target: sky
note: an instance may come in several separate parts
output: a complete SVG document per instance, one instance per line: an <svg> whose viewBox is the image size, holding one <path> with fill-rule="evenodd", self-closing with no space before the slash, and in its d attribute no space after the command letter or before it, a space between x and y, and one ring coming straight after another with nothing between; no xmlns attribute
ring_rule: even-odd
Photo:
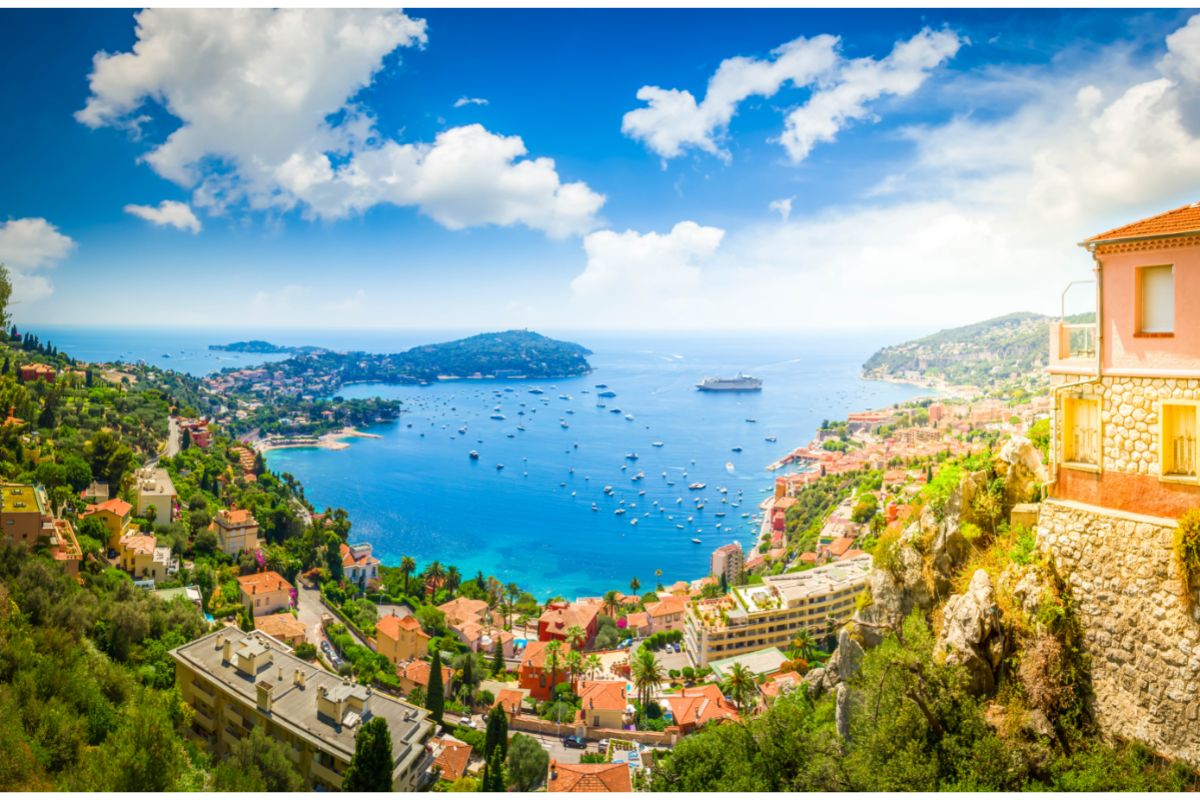
<svg viewBox="0 0 1200 800"><path fill-rule="evenodd" d="M1062 287L1090 276L1090 257L1075 243L1116 225L1200 199L1200 17L1188 11L984 10L183 10L0 10L0 258L14 278L14 318L25 324L226 327L837 331L878 326L944 328L1018 310L1058 313Z"/></svg>

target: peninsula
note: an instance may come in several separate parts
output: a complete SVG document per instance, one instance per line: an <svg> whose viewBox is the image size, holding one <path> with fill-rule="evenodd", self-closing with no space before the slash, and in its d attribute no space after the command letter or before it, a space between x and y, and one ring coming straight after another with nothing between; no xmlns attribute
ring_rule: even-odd
<svg viewBox="0 0 1200 800"><path fill-rule="evenodd" d="M248 341L238 341L223 345L219 344L208 345L208 350L213 351L230 352L252 354L308 354L318 352L326 352L325 348L310 346L288 346L275 344L264 340L250 340Z"/></svg>

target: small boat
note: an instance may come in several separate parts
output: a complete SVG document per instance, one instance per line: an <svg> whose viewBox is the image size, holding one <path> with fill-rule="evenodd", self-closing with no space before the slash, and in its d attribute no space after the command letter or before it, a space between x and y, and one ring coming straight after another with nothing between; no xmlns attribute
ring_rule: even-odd
<svg viewBox="0 0 1200 800"><path fill-rule="evenodd" d="M509 433L505 436L510 439L515 438L515 434L513 433Z"/></svg>
<svg viewBox="0 0 1200 800"><path fill-rule="evenodd" d="M635 526L637 525L639 521L637 518L633 518L630 522L631 525Z"/></svg>
<svg viewBox="0 0 1200 800"><path fill-rule="evenodd" d="M754 424L752 423L757 423L757 419L755 418L746 418L745 422L749 423Z"/></svg>
<svg viewBox="0 0 1200 800"><path fill-rule="evenodd" d="M702 503L698 503L695 507L697 511L703 510L705 506L705 504L701 502Z"/></svg>
<svg viewBox="0 0 1200 800"><path fill-rule="evenodd" d="M739 453L743 451L743 448L739 446L736 446L732 448L731 449L732 452Z"/></svg>
<svg viewBox="0 0 1200 800"><path fill-rule="evenodd" d="M592 512L598 512L599 510L597 504L593 502L591 508Z"/></svg>
<svg viewBox="0 0 1200 800"><path fill-rule="evenodd" d="M729 471L733 471L735 468L732 462L727 462L725 466L726 470Z"/></svg>
<svg viewBox="0 0 1200 800"><path fill-rule="evenodd" d="M600 389L608 389L607 384L596 384L593 388Z"/></svg>
<svg viewBox="0 0 1200 800"><path fill-rule="evenodd" d="M544 390L537 388L533 388L529 390L528 389L528 393L535 395L539 395L544 394Z"/></svg>
<svg viewBox="0 0 1200 800"><path fill-rule="evenodd" d="M603 391L598 393L598 397L608 398L612 398L617 396L616 392L610 391Z"/></svg>
<svg viewBox="0 0 1200 800"><path fill-rule="evenodd" d="M606 408L606 404L602 403L603 402L597 402L595 406L596 408L600 408L601 409Z"/></svg>
<svg viewBox="0 0 1200 800"><path fill-rule="evenodd" d="M635 417L631 414L626 414L624 418L628 421L634 421Z"/></svg>
<svg viewBox="0 0 1200 800"><path fill-rule="evenodd" d="M495 413L490 415L490 419L500 421L506 420L506 416L501 413Z"/></svg>
<svg viewBox="0 0 1200 800"><path fill-rule="evenodd" d="M724 517L727 513L723 511L717 511L719 512L715 512L715 516L718 517Z"/></svg>
<svg viewBox="0 0 1200 800"><path fill-rule="evenodd" d="M564 421L560 421L560 427L563 429L568 429L569 427L568 423Z"/></svg>
<svg viewBox="0 0 1200 800"><path fill-rule="evenodd" d="M472 460L479 460L480 454L475 450L471 450L469 453L469 458Z"/></svg>
<svg viewBox="0 0 1200 800"><path fill-rule="evenodd" d="M558 396L560 400L567 400L569 399L568 395L562 394Z"/></svg>
<svg viewBox="0 0 1200 800"><path fill-rule="evenodd" d="M684 529L685 526L681 524L676 524L676 528L680 530Z"/></svg>
<svg viewBox="0 0 1200 800"><path fill-rule="evenodd" d="M626 509L622 508L619 508L614 511L614 515L621 516L619 515L623 515L626 513Z"/></svg>
<svg viewBox="0 0 1200 800"><path fill-rule="evenodd" d="M663 447L665 443L661 441L654 441L656 442L652 442L652 446L658 448L659 448Z"/></svg>
<svg viewBox="0 0 1200 800"><path fill-rule="evenodd" d="M691 541L695 544L700 544L702 543L700 539L696 538L692 538Z"/></svg>
<svg viewBox="0 0 1200 800"><path fill-rule="evenodd" d="M706 484L701 482L694 482L688 486L688 489L692 491L697 491L702 490L706 488Z"/></svg>
<svg viewBox="0 0 1200 800"><path fill-rule="evenodd" d="M635 452L630 453L626 454L625 459L635 461L639 459L639 455Z"/></svg>
<svg viewBox="0 0 1200 800"><path fill-rule="evenodd" d="M613 408L608 410L610 411L609 412L614 414L618 414L622 413L620 408Z"/></svg>
<svg viewBox="0 0 1200 800"><path fill-rule="evenodd" d="M763 440L769 443L776 443L777 441L777 437L773 436L768 436Z"/></svg>
<svg viewBox="0 0 1200 800"><path fill-rule="evenodd" d="M613 487L610 485L606 485L603 489L603 493L609 496L613 495Z"/></svg>
<svg viewBox="0 0 1200 800"><path fill-rule="evenodd" d="M504 464L497 464L495 468L496 468L497 472L504 469Z"/></svg>
<svg viewBox="0 0 1200 800"><path fill-rule="evenodd" d="M631 480L636 482L643 480L645 476L644 472L640 471L633 476Z"/></svg>
<svg viewBox="0 0 1200 800"><path fill-rule="evenodd" d="M517 430L521 432L523 432L527 429L522 425L517 425Z"/></svg>

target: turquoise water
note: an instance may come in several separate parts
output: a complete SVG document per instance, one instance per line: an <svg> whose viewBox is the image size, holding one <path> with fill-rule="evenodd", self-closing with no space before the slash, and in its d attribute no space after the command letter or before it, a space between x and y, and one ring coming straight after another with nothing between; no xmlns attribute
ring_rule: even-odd
<svg viewBox="0 0 1200 800"><path fill-rule="evenodd" d="M343 506L351 513L353 541L370 540L383 563L396 564L402 555L456 565L466 577L479 570L522 585L539 596L599 594L611 588L627 588L632 576L651 588L660 569L664 583L706 575L712 549L736 539L749 548L755 540L757 506L774 484L764 466L811 438L820 420L917 397L922 389L860 380L859 367L878 346L905 339L910 331L816 338L795 334L723 335L613 335L550 333L593 348L593 374L577 379L540 382L446 382L427 387L363 385L344 388L344 396L390 396L404 402L401 421L372 429L381 439L354 439L346 450L294 449L269 453L269 469L294 473L316 506ZM262 356L207 352L206 345L256 337L284 344L389 352L473 332L449 331L158 330L32 327L33 332L80 359L143 361L195 374L264 360ZM729 376L741 370L764 379L764 391L750 394L696 392L693 385L708 375ZM618 397L600 400L594 385L604 383ZM691 482L705 482L705 490L688 491ZM498 405L506 420L489 419Z"/></svg>

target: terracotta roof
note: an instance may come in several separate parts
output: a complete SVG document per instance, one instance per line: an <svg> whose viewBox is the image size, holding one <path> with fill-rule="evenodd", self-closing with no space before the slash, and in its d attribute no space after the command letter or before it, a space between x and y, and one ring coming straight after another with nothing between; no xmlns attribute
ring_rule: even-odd
<svg viewBox="0 0 1200 800"><path fill-rule="evenodd" d="M839 557L845 554L853 546L855 539L847 537L839 537L831 542L828 546L829 551L834 557Z"/></svg>
<svg viewBox="0 0 1200 800"><path fill-rule="evenodd" d="M298 637L303 638L306 632L305 625L289 613L283 612L255 618L255 628L276 638L284 641Z"/></svg>
<svg viewBox="0 0 1200 800"><path fill-rule="evenodd" d="M463 776L466 770L472 750L472 746L448 736L440 738L434 738L429 741L435 748L440 746L441 750L434 762L441 770L441 778L450 781L454 781Z"/></svg>
<svg viewBox="0 0 1200 800"><path fill-rule="evenodd" d="M1114 228L1086 239L1083 244L1091 244L1136 237L1169 236L1200 232L1200 203L1193 203L1175 209Z"/></svg>
<svg viewBox="0 0 1200 800"><path fill-rule="evenodd" d="M582 711L595 710L624 711L627 705L626 686L626 681L591 681L581 683L579 693Z"/></svg>
<svg viewBox="0 0 1200 800"><path fill-rule="evenodd" d="M238 577L238 582L243 592L251 595L274 592L282 590L289 591L294 588L289 582L276 572L266 571L245 576Z"/></svg>
<svg viewBox="0 0 1200 800"><path fill-rule="evenodd" d="M372 564L378 564L379 560L373 556L369 549L363 549L357 557L355 551L346 543L340 544L340 552L344 567L360 566L364 566Z"/></svg>
<svg viewBox="0 0 1200 800"><path fill-rule="evenodd" d="M866 551L859 549L854 548L847 551L839 557L839 560L844 560L856 557L860 555L865 555Z"/></svg>
<svg viewBox="0 0 1200 800"><path fill-rule="evenodd" d="M121 540L122 548L127 551L142 555L153 555L157 544L155 535L133 534L125 536Z"/></svg>
<svg viewBox="0 0 1200 800"><path fill-rule="evenodd" d="M216 516L215 521L222 523L227 527L251 525L256 527L258 523L249 510L245 509L222 509Z"/></svg>
<svg viewBox="0 0 1200 800"><path fill-rule="evenodd" d="M525 648L522 659L521 666L542 669L545 665L545 649L550 642L544 641L530 641ZM564 642L559 642L561 647L560 652L560 663L571 648ZM561 670L563 666L561 662L558 668Z"/></svg>
<svg viewBox="0 0 1200 800"><path fill-rule="evenodd" d="M800 685L802 679L798 672L794 671L790 671L774 675L760 686L760 690L765 697L771 698L776 697L786 691L790 691Z"/></svg>
<svg viewBox="0 0 1200 800"><path fill-rule="evenodd" d="M123 517L129 514L132 510L132 504L118 498L113 498L102 503L87 506L84 515L100 511L106 511L114 514L119 517Z"/></svg>
<svg viewBox="0 0 1200 800"><path fill-rule="evenodd" d="M632 783L628 765L623 763L609 764L562 764L551 762L551 776L547 784L547 792L632 792Z"/></svg>
<svg viewBox="0 0 1200 800"><path fill-rule="evenodd" d="M647 627L649 623L649 615L645 612L638 612L627 615L626 622L628 628L639 629Z"/></svg>
<svg viewBox="0 0 1200 800"><path fill-rule="evenodd" d="M496 696L493 706L500 705L506 712L514 714L517 713L524 699L524 694L518 690L506 688L499 691Z"/></svg>
<svg viewBox="0 0 1200 800"><path fill-rule="evenodd" d="M399 674L416 684L424 687L428 686L431 669L431 663L423 660L414 660L401 667L397 668ZM453 669L443 666L441 670L443 678L443 686L447 686L453 675Z"/></svg>
<svg viewBox="0 0 1200 800"><path fill-rule="evenodd" d="M394 640L398 640L400 629L413 631L426 639L430 638L421 628L420 624L413 616L401 617L392 614L379 619L376 624L376 633Z"/></svg>
<svg viewBox="0 0 1200 800"><path fill-rule="evenodd" d="M464 597L459 597L437 606L445 615L447 622L461 624L461 623L478 621L479 618L487 608L487 602Z"/></svg>
<svg viewBox="0 0 1200 800"><path fill-rule="evenodd" d="M588 603L582 604L576 603L563 608L552 608L542 613L539 619L539 623L545 623L547 633L565 636L568 629L574 625L587 630L599 613L599 606Z"/></svg>
<svg viewBox="0 0 1200 800"><path fill-rule="evenodd" d="M712 684L707 684L702 686L682 689L679 695L669 696L668 699L676 725L692 725L699 726L716 719L738 720L739 716L734 706L726 700L718 687Z"/></svg>
<svg viewBox="0 0 1200 800"><path fill-rule="evenodd" d="M651 618L670 616L683 613L686 609L689 598L687 596L673 595L663 596L658 602L648 605L646 610Z"/></svg>

